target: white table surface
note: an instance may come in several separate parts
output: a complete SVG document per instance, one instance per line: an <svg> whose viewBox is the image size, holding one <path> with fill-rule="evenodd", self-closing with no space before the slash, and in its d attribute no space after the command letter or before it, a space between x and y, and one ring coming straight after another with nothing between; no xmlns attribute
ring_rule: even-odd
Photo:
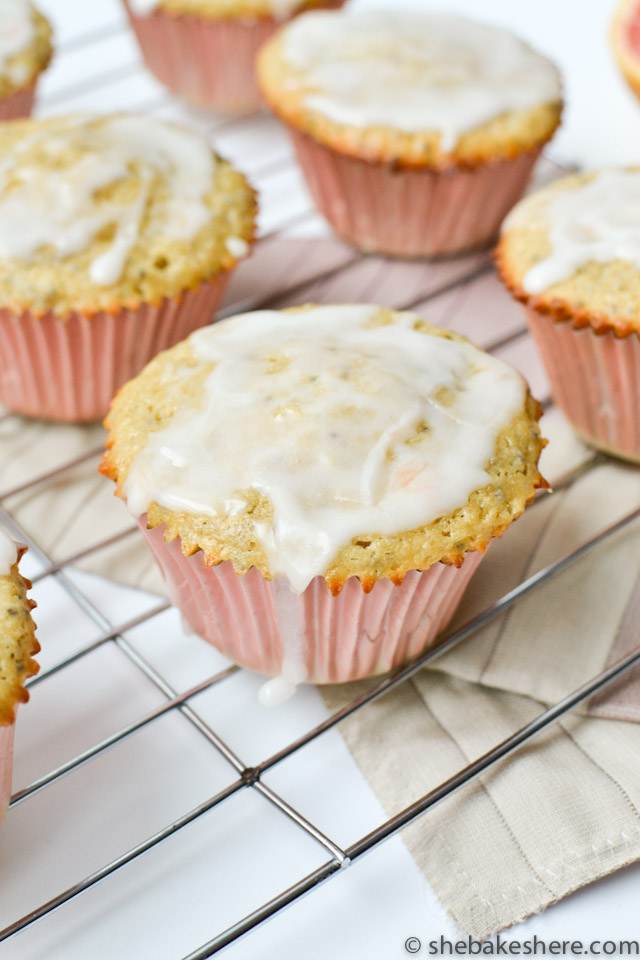
<svg viewBox="0 0 640 960"><path fill-rule="evenodd" d="M176 960L326 860L327 853L255 793L245 790L165 843L1 947L0 960ZM234 770L178 715L173 713L11 811L0 836L0 927L17 918L235 779ZM223 953L233 959L403 958L405 939L458 935L397 837ZM607 48L606 26L613 5L607 0L489 0L405 1L406 5L465 13L511 27L559 62L566 80L566 120L549 153L559 159L584 165L637 161L640 151L640 110L618 76ZM177 118L209 132L214 125L210 116L181 107L145 72L117 0L39 0L55 24L60 52L43 84L39 113L89 109L152 109L156 115ZM16 746L15 787L20 787L157 705L163 698L116 649L109 645L36 688L28 709L21 710ZM338 732L333 731L273 770L265 781L340 844L348 844L385 819L384 811L357 769ZM267 756L327 716L321 697L308 687L282 708L265 712L255 701L259 678L244 672L197 699L197 710L248 764ZM262 232L299 217L287 235L323 231L320 219L308 213L310 203L293 165L285 139L269 120L262 119L213 136L221 151L239 159L264 193ZM585 889L507 933L507 937L587 940L638 937L639 867L632 867ZM183 636L176 613L171 610L128 636L179 691L221 668L223 658L197 638ZM40 661L44 667L99 632L56 582L46 579L36 589L41 637L48 639ZM113 622L118 623L157 602L156 598L77 572L74 578ZM381 5L374 0L353 0L353 7Z"/></svg>

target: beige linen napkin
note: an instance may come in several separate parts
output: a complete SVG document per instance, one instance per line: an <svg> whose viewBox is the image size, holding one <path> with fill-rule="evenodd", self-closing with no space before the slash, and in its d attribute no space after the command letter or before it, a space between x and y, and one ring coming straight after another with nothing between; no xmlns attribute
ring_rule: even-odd
<svg viewBox="0 0 640 960"><path fill-rule="evenodd" d="M574 890L640 857L640 725L627 721L640 719L639 678L637 673L585 709L567 717L475 783L438 806L404 832L405 842L445 907L463 930L480 939L532 914ZM341 730L356 760L391 816L539 714L545 707L640 644L640 575L639 524L635 523L549 582L428 669L342 724ZM460 625L522 579L566 552L640 503L640 470L608 462L594 468L569 488L545 498L528 511L492 549L474 579L455 620ZM328 704L335 709L354 697L355 690L331 689ZM573 440L559 419L546 432L560 445Z"/></svg>
<svg viewBox="0 0 640 960"><path fill-rule="evenodd" d="M479 939L536 911L573 890L640 856L640 722L640 690L639 674L553 727L484 777L434 809L403 833L406 843L440 899L462 929ZM405 807L589 677L638 644L640 606L638 524L626 528L407 683L350 718L340 726L352 753L390 815ZM530 574L566 552L640 503L640 470L602 458L570 486L541 497L490 551L475 577L455 620L460 625ZM123 505L113 497L113 485L96 475L96 457L43 484L9 497L5 504L52 557L62 559L133 525ZM0 491L6 491L103 443L103 429L29 423L12 417L0 421ZM79 565L127 584L162 593L161 580L137 532ZM551 443L545 454L545 474L552 480L594 456L576 440L561 416L553 411L542 423ZM323 690L331 708L352 700L366 683Z"/></svg>

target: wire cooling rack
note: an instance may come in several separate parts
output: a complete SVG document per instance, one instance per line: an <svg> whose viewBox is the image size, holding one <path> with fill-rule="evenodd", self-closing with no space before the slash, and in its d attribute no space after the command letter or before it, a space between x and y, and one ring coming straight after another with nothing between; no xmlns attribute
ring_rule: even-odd
<svg viewBox="0 0 640 960"><path fill-rule="evenodd" d="M168 605L162 602L139 616L113 627L83 590L66 575L66 568L76 557L54 564L33 539L4 508L0 508L0 519L19 538L27 542L44 569L33 578L37 582L53 576L72 599L101 629L100 637L46 669L29 683L31 689L81 658L87 657L104 644L113 643L160 691L165 699L160 705L19 790L10 801L13 809L60 779L174 710L179 711L233 769L236 775L230 784L122 854L1 930L0 941L4 941L68 902L243 790L250 789L258 793L323 848L326 858L322 865L226 929L216 933L206 944L187 955L189 960L205 960L364 855L523 744L560 717L640 661L639 649L572 693L439 786L344 849L261 780L276 765L301 750L349 716L388 693L442 653L462 641L639 516L639 507L565 555L531 576L429 652L383 680L371 690L256 765L247 766L236 753L188 704L199 694L227 681L238 669L232 665L178 694L125 637L128 632L164 612ZM557 487L571 484L586 470L593 468L594 459L557 483ZM30 481L30 486L45 484L65 471L65 467ZM109 540L89 548L85 554L98 552L110 544Z"/></svg>
<svg viewBox="0 0 640 960"><path fill-rule="evenodd" d="M395 816L379 821L350 844L341 843L265 782L265 776L288 759L306 754L344 720L384 696L446 650L451 649L639 517L640 506L513 588L448 637L441 645L375 685L333 715L318 715L294 738L286 728L276 748L251 759L198 707L200 695L219 696L245 672L221 661L212 671L205 656L199 677L176 683L136 639L136 631L159 632L170 604L148 596L133 614L119 619L94 596L95 582L76 573L77 565L88 562L100 570L100 557L115 549L135 549L137 530L127 525L95 543L91 533L92 500L78 504L67 518L50 517L43 530L22 519L25 502L36 512L51 491L75 487L78 470L95 469L102 444L99 429L74 428L76 456L60 463L46 446L47 469L26 475L19 457L0 473L0 522L30 548L30 569L44 618L49 597L55 595L74 638L47 652L47 634L41 630L44 669L29 682L33 703L20 713L19 728L55 680L80 668L88 705L84 716L92 717L91 691L105 679L104 650L116 650L120 666L109 660L110 682L127 686L129 679L120 671L123 662L145 680L139 697L127 700L132 717L85 744L77 730L66 729L65 749L70 755L27 778L11 799L7 833L22 810L31 825L30 805L38 804L38 816L47 818L47 796L99 759L119 755L114 748L136 742L171 717L180 716L205 747L198 755L202 766L216 769L204 798L157 823L150 812L148 831L138 822L123 851L85 872L77 867L87 800L72 790L65 794L67 834L50 839L61 877L70 877L42 899L27 849L12 886L17 892L0 931L0 945L45 920L110 877L118 878L145 853L187 835L189 826L208 817L220 817L225 832L229 811L249 794L265 801L296 834L307 839L315 855L301 860L290 853L289 840L279 841L272 856L292 860L286 883L222 925L208 924L208 940L183 959L198 960L212 956L374 849L639 661L640 650L617 663ZM518 310L498 288L488 256L481 254L432 265L397 263L361 255L326 237L297 173L289 148L279 129L266 117L216 119L178 104L143 71L119 9L109 0L86 7L68 0L65 16L57 2L52 19L59 18L59 59L45 84L40 113L123 108L181 120L212 136L217 148L249 174L261 197L260 239L254 257L237 272L223 313L309 301L378 301L402 309L427 310L429 320L470 335L482 347L522 368L548 412L552 409L546 382ZM150 802L142 770L124 766L94 804L117 804L118 791L136 781L128 795L129 812ZM45 444L58 428L27 425L6 411L0 414L0 441L24 428L28 444ZM71 525L80 517L86 534L83 548L60 554L50 528ZM601 455L590 455L556 483L555 488L568 487L604 461ZM79 616L91 635L78 638L73 624ZM547 178L559 171L548 161L540 173ZM65 704L55 703L55 712L64 714ZM118 949L119 957L141 956ZM114 956L111 942L103 955ZM52 743L51 758L61 751ZM239 696L252 694L238 686ZM174 620L168 629L180 632ZM247 829L243 820L234 831ZM310 858L316 866L303 869Z"/></svg>

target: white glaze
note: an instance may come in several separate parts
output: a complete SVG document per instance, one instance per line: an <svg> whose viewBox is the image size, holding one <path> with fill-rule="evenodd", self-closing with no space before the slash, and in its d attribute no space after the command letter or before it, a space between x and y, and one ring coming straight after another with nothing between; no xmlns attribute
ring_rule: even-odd
<svg viewBox="0 0 640 960"><path fill-rule="evenodd" d="M295 592L302 592L314 577L324 573L341 548L358 535L399 533L427 524L467 503L470 493L489 482L485 467L494 451L497 436L523 406L526 388L520 376L508 366L469 345L414 331L418 316L404 313L394 325L371 326L377 307L359 306L319 307L300 313L265 311L241 315L196 332L188 340L199 359L217 364L206 381L201 409L179 412L166 427L149 435L143 449L132 465L124 488L130 510L138 517L154 502L173 510L208 516L244 514L248 506L243 491L254 489L265 495L273 505L274 523L255 523L255 534L265 553L272 575L285 577ZM421 420L430 428L408 445ZM442 390L449 389L454 402L444 407ZM289 358L282 370L271 358Z"/></svg>
<svg viewBox="0 0 640 960"><path fill-rule="evenodd" d="M115 232L109 248L89 265L91 280L99 286L108 286L120 279L130 251L139 240L143 218L148 211L149 194L154 177L159 173L167 182L167 195L154 214L156 229L171 239L190 241L211 217L203 198L213 185L215 161L207 142L188 131L147 117L114 115L97 124L95 118L72 117L60 120L57 130L47 127L18 143L11 152L0 159L0 258L15 258L28 264L40 248L51 247L60 259L84 250L102 229L114 224ZM95 192L129 175L133 164L140 178L138 194L131 202L95 202ZM82 151L75 163L61 167L56 161L75 145L82 144ZM36 148L50 159L47 168L25 159L26 152Z"/></svg>
<svg viewBox="0 0 640 960"><path fill-rule="evenodd" d="M302 0L270 0L267 6L275 19L283 19L295 12L300 6ZM160 6L160 0L129 0L129 6L134 14L138 16L147 16ZM202 0L202 12L205 16L211 7L207 0Z"/></svg>
<svg viewBox="0 0 640 960"><path fill-rule="evenodd" d="M241 238L235 237L229 237L226 241L226 246L230 254L237 259L243 259L249 254L249 244Z"/></svg>
<svg viewBox="0 0 640 960"><path fill-rule="evenodd" d="M128 0L128 4L132 12L137 16L148 16L159 4L159 0Z"/></svg>
<svg viewBox="0 0 640 960"><path fill-rule="evenodd" d="M11 572L11 568L17 561L17 547L13 540L0 528L0 576L7 576Z"/></svg>
<svg viewBox="0 0 640 960"><path fill-rule="evenodd" d="M305 658L304 618L298 593L293 591L286 577L278 576L273 583L273 595L277 621L283 645L283 655L280 670L280 679L284 682L294 688L308 678Z"/></svg>
<svg viewBox="0 0 640 960"><path fill-rule="evenodd" d="M297 691L298 685L287 680L282 676L278 676L270 679L260 686L258 693L258 701L261 706L271 708L280 706L292 698Z"/></svg>
<svg viewBox="0 0 640 960"><path fill-rule="evenodd" d="M534 224L545 224L552 252L527 272L522 282L525 291L534 295L557 283L571 278L578 269L589 262L607 263L617 259L629 261L640 268L640 170L609 169L598 173L593 179L574 188L558 191L541 205L539 196L534 196L517 207L509 216L503 226L503 230L531 225L531 212L536 218Z"/></svg>
<svg viewBox="0 0 640 960"><path fill-rule="evenodd" d="M15 84L21 84L28 79L25 66L7 63L12 57L27 49L34 39L34 25L31 3L26 0L0 0L0 74L7 75Z"/></svg>
<svg viewBox="0 0 640 960"><path fill-rule="evenodd" d="M560 99L559 75L552 64L505 30L447 15L383 11L365 11L358 13L309 12L293 21L284 32L284 57L299 72L288 79L288 89L313 88L304 95L304 105L337 123L360 128L383 126L411 133L440 131L442 150L454 149L461 135L508 111L530 108Z"/></svg>

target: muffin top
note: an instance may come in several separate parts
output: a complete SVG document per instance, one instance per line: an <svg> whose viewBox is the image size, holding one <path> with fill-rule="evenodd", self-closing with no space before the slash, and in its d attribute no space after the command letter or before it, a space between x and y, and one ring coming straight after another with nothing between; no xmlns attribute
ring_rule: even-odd
<svg viewBox="0 0 640 960"><path fill-rule="evenodd" d="M51 28L45 17L27 0L0 0L0 22L2 26L0 33L0 97L5 97L17 90L30 84L47 65L52 55Z"/></svg>
<svg viewBox="0 0 640 960"><path fill-rule="evenodd" d="M496 255L499 269L504 281L517 298L558 320L571 319L576 327L591 326L599 333L611 330L622 336L640 329L640 222L637 215L640 204L640 168L606 170L571 176L556 182L521 201L506 218Z"/></svg>
<svg viewBox="0 0 640 960"><path fill-rule="evenodd" d="M123 306L135 308L142 301L157 304L165 297L173 297L231 267L247 251L254 232L255 198L244 177L212 152L206 141L188 130L147 117L117 114L98 117L76 116L14 122L0 126L0 304L18 311L28 309L38 314L53 310L61 314L75 309L90 314L100 310L115 311Z"/></svg>
<svg viewBox="0 0 640 960"><path fill-rule="evenodd" d="M561 93L558 73L553 65L513 35L501 29L447 15L384 11L341 13L315 11L295 19L266 44L258 57L258 76L265 98L284 120L340 152L376 161L394 161L409 165L472 164L499 157L509 157L538 146L550 138L558 124L561 110Z"/></svg>
<svg viewBox="0 0 640 960"><path fill-rule="evenodd" d="M437 561L461 565L466 551L481 550L519 515L541 480L537 467L541 443L536 422L539 412L519 374L456 334L432 327L418 316L369 305L319 306L244 314L203 329L155 359L117 394L107 421L110 434L102 471L115 480L133 515L146 514L149 528L166 523L166 540L180 536L186 556L202 549L208 566L229 559L239 575L255 565L268 580L283 575L297 592L321 574L336 594L349 576L358 575L366 591L382 576L400 583L408 569L424 570Z"/></svg>
<svg viewBox="0 0 640 960"><path fill-rule="evenodd" d="M26 595L30 583L21 577L18 571L18 563L26 548L17 546L0 528L0 726L10 724L14 721L16 707L21 702L26 702L28 694L24 687L25 681L38 671L38 665L32 658L40 649L34 633L35 628L31 616L31 611L35 605Z"/></svg>
<svg viewBox="0 0 640 960"><path fill-rule="evenodd" d="M157 9L170 14L186 14L214 18L270 17L277 19L284 19L302 10L311 9L322 4L325 0L128 0L128 5L133 13L140 16L145 16Z"/></svg>

